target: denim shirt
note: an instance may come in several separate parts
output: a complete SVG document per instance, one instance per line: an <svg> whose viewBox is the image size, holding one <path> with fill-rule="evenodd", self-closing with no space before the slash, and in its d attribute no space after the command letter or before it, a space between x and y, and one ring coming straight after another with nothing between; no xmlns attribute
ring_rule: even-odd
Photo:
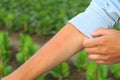
<svg viewBox="0 0 120 80"><path fill-rule="evenodd" d="M69 23L71 23L73 25L84 34L88 37L91 38L92 38L91 33L95 31L99 28L102 27L107 28L111 28L115 26L116 24L120 23L120 0L92 0L92 1L89 6L85 11L85 12L79 14L70 20L69 19Z"/></svg>

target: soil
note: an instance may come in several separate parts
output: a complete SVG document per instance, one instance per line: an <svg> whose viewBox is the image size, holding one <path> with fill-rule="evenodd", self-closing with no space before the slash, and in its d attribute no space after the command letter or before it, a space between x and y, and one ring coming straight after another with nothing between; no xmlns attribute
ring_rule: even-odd
<svg viewBox="0 0 120 80"><path fill-rule="evenodd" d="M86 80L86 76L85 72L87 71L84 70L78 71L74 66L72 62L71 61L70 68L71 66L71 71L70 69L71 73L70 76L66 79L64 80Z"/></svg>

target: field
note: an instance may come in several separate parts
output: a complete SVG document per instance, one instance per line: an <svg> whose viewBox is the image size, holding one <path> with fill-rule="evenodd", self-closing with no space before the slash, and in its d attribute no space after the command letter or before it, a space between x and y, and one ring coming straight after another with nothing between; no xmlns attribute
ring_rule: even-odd
<svg viewBox="0 0 120 80"><path fill-rule="evenodd" d="M87 7L89 4L91 0L51 0L47 1L41 0L26 0L28 1L22 0L1 0L0 3L0 79L5 76L9 74L21 65L33 55L40 48L58 32L67 22L69 20L73 17L79 13L84 11ZM109 65L99 65L94 62L89 61L87 57L87 53L83 50L68 60L57 66L50 71L39 77L37 80L120 80L120 64ZM119 25L114 28L116 29L120 29Z"/></svg>

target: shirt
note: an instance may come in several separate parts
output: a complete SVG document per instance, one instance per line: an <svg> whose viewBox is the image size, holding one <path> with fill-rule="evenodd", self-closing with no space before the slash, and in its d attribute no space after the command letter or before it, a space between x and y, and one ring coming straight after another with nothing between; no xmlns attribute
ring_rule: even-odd
<svg viewBox="0 0 120 80"><path fill-rule="evenodd" d="M95 31L99 28L102 27L107 28L111 28L115 25L119 23L120 23L120 0L92 0L90 4L86 10L85 11L85 12L79 14L70 20L68 22L75 26L75 27L88 37L91 38L92 38L91 33Z"/></svg>

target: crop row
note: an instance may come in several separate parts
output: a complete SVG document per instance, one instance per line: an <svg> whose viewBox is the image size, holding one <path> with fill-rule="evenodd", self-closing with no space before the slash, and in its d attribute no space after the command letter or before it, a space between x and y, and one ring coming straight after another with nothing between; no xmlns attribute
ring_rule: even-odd
<svg viewBox="0 0 120 80"><path fill-rule="evenodd" d="M63 25L67 23L67 21L73 17L77 14L85 10L85 9L88 5L90 1L90 0L57 0L50 0L46 1L42 0L26 0L28 1L22 0L1 0L0 3L0 27L5 27L10 31L8 32L19 30L29 33L29 34L36 33L39 35L48 35L56 33Z"/></svg>

